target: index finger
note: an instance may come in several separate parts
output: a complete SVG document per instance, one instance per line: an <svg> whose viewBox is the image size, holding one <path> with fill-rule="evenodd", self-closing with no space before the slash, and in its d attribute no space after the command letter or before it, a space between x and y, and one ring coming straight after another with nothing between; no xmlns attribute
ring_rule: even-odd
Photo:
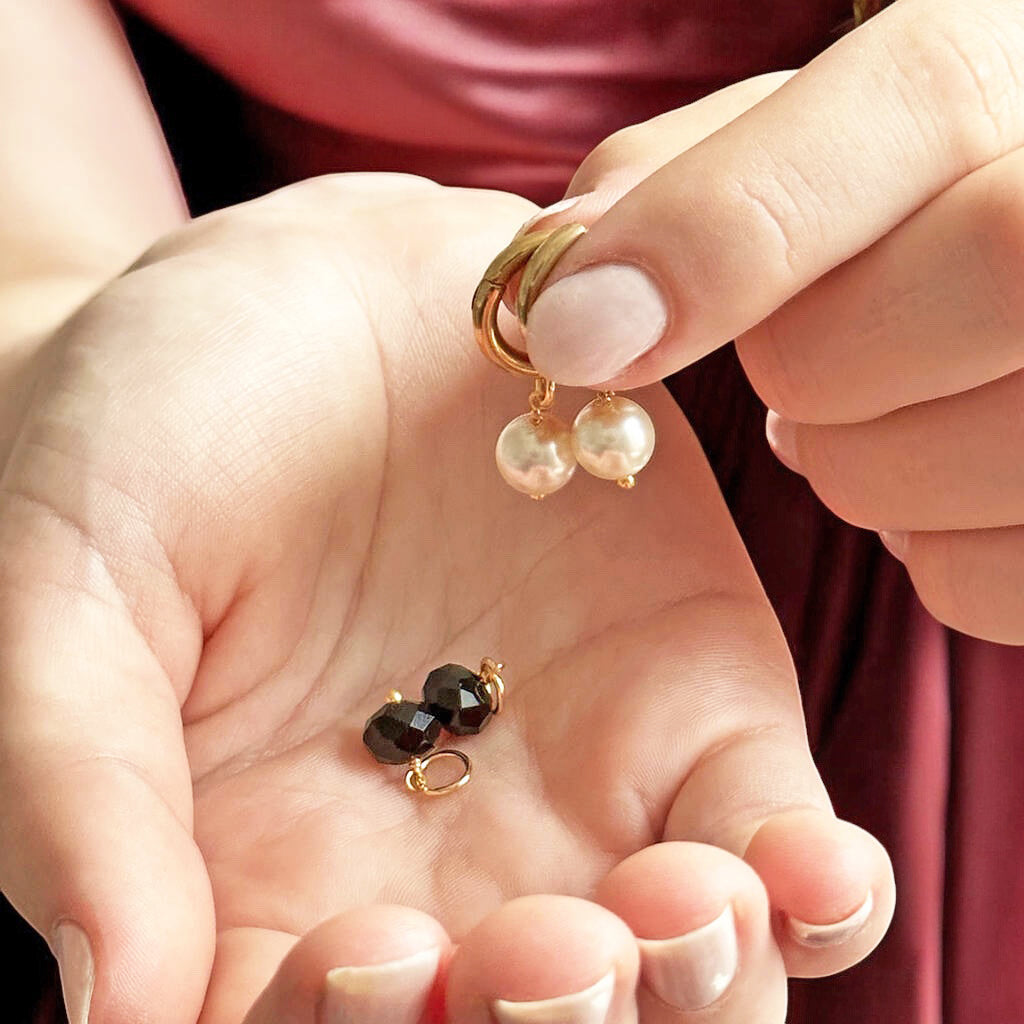
<svg viewBox="0 0 1024 1024"><path fill-rule="evenodd" d="M1023 91L1014 69L1024 61L1024 9L1017 0L988 0L967 6L962 0L902 0L819 56L755 107L651 175L623 197L565 254L529 314L526 336L530 357L540 372L563 384L638 386L668 375L750 328L822 274L859 252L960 178L1024 143Z"/></svg>

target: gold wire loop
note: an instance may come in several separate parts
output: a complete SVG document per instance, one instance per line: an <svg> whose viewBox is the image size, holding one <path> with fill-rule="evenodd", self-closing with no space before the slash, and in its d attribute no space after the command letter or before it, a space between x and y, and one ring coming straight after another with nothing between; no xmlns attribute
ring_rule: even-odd
<svg viewBox="0 0 1024 1024"><path fill-rule="evenodd" d="M525 267L521 288L517 300L517 316L521 324L525 324L529 310L543 282L558 259L570 245L587 231L583 225L571 223L552 229L517 236L492 261L475 291L472 302L474 333L482 352L490 359L507 371L528 376L539 376L530 361L527 353L511 345L498 328L497 319L504 290L518 271Z"/></svg>
<svg viewBox="0 0 1024 1024"><path fill-rule="evenodd" d="M535 377L534 384L529 400L529 404L534 417L534 422L539 422L544 411L550 408L553 403L556 385L546 378L539 375Z"/></svg>
<svg viewBox="0 0 1024 1024"><path fill-rule="evenodd" d="M427 796L441 796L455 791L468 783L471 775L471 762L467 755L456 749L439 749L422 758L414 757L410 760L410 766L405 777L405 784L409 790ZM453 758L461 762L462 772L453 782L440 786L431 786L426 777L426 771L431 761L444 758Z"/></svg>
<svg viewBox="0 0 1024 1024"><path fill-rule="evenodd" d="M497 714L503 709L505 687L500 674L504 667L502 663L496 661L486 656L481 662L479 674L489 695L492 713Z"/></svg>

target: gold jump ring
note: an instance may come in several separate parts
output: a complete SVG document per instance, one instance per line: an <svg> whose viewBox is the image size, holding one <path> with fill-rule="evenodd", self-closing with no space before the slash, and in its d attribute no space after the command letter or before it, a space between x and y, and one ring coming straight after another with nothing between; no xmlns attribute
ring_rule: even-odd
<svg viewBox="0 0 1024 1024"><path fill-rule="evenodd" d="M456 749L440 749L420 758L413 758L405 777L405 782L410 791L429 796L439 796L455 791L468 783L471 773L471 762L467 755ZM425 775L430 761L437 759L447 758L457 759L462 765L462 773L453 782L440 786L431 787Z"/></svg>

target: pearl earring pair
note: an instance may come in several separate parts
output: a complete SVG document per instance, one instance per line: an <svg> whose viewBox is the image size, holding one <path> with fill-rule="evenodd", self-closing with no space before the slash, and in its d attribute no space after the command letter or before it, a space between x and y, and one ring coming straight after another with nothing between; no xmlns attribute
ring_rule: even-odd
<svg viewBox="0 0 1024 1024"><path fill-rule="evenodd" d="M530 309L547 275L564 251L587 230L583 225L573 223L516 237L490 264L474 294L472 306L475 335L483 353L507 371L535 378L529 401L531 411L514 419L501 432L496 447L496 463L503 478L516 490L538 500L560 489L571 479L578 464L597 477L615 481L626 490L635 486L635 476L650 460L655 444L655 429L647 412L634 401L609 391L602 391L578 413L571 427L550 412L557 384L539 375L524 352L509 345L497 327L497 316L504 290L518 271L523 269L515 306L519 324L524 327Z"/></svg>
<svg viewBox="0 0 1024 1024"><path fill-rule="evenodd" d="M602 392L578 413L571 428L561 419L552 415L538 402L537 408L511 421L501 432L496 447L496 461L500 473L511 487L538 500L564 486L572 477L578 464L598 478L617 481L625 490L635 486L635 475L649 462L655 443L653 423L644 409L636 403L613 392Z"/></svg>

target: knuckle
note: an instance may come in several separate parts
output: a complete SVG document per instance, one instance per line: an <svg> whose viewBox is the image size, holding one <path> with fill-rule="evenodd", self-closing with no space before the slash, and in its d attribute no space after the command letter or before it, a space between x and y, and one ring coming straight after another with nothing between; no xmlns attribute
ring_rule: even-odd
<svg viewBox="0 0 1024 1024"><path fill-rule="evenodd" d="M906 112L932 146L947 150L963 174L1012 147L1019 132L1020 79L1017 65L1024 53L1024 23L959 4L935 6L933 16L922 17L922 12L908 8L889 44L893 67L906 104Z"/></svg>
<svg viewBox="0 0 1024 1024"><path fill-rule="evenodd" d="M798 268L803 254L814 240L824 237L821 220L821 201L812 185L793 164L772 166L767 174L735 179L733 187L741 218L747 228L753 228L754 236L763 242L765 255L774 252L772 263L794 277L799 277Z"/></svg>

